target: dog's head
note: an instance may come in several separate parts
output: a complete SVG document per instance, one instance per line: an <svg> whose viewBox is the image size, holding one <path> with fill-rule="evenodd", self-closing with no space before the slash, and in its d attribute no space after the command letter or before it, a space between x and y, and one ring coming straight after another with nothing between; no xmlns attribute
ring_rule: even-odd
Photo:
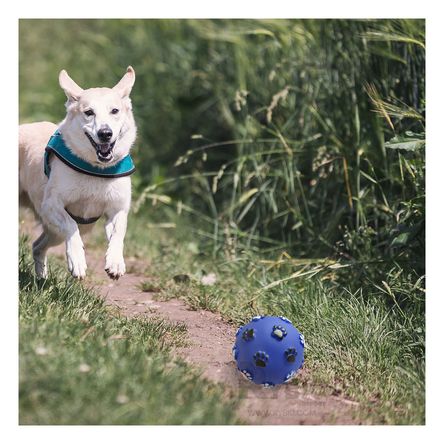
<svg viewBox="0 0 444 444"><path fill-rule="evenodd" d="M120 81L112 88L97 88L83 89L74 82L65 70L60 71L59 82L68 98L66 104L67 116L60 126L60 130L68 145L76 154L93 164L105 167L115 163L128 154L136 136L136 129L132 112L131 100L129 96L135 80L135 73L132 67L128 67L127 71Z"/></svg>

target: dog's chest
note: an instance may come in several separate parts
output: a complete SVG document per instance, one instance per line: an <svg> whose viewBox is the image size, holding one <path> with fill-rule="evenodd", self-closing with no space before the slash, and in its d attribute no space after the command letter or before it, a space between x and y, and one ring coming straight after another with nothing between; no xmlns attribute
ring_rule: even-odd
<svg viewBox="0 0 444 444"><path fill-rule="evenodd" d="M83 177L81 181L77 180L70 184L65 183L65 207L68 211L76 216L86 219L98 217L106 213L117 211L121 209L128 211L131 194L131 187L129 177L113 179L109 179L89 177Z"/></svg>
<svg viewBox="0 0 444 444"><path fill-rule="evenodd" d="M106 205L100 202L92 203L84 203L79 201L77 202L71 203L65 206L65 208L75 220L78 219L82 219L85 221L80 221L80 223L87 223L87 221L91 219L95 219L101 217L105 213Z"/></svg>

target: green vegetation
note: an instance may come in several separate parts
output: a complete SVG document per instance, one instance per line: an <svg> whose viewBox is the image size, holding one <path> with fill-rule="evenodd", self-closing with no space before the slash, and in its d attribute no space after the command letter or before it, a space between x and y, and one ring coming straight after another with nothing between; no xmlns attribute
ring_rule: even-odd
<svg viewBox="0 0 444 444"><path fill-rule="evenodd" d="M54 265L50 278L42 284L35 281L32 262L27 248L23 242L20 252L20 424L235 424L233 408L237 400L224 398L222 388L208 383L200 378L196 371L169 353L172 346L182 344L185 327L170 325L163 320L127 319L109 311L95 294L70 278L64 268Z"/></svg>
<svg viewBox="0 0 444 444"><path fill-rule="evenodd" d="M258 312L279 312L294 320L307 337L307 378L296 382L325 391L342 392L364 404L371 422L424 423L425 289L424 233L425 209L425 24L424 20L24 20L20 24L20 106L22 122L45 119L59 121L63 116L64 95L57 85L57 72L64 67L81 86L113 85L130 63L138 75L132 98L140 135L134 155L139 169L135 182L135 212L129 223L127 250L147 262L150 272L145 287L163 288L160 297L182 296L193 306L219 311L235 324ZM202 271L218 273L218 282L212 287L198 283ZM170 279L181 272L193 277L188 284L177 284Z"/></svg>

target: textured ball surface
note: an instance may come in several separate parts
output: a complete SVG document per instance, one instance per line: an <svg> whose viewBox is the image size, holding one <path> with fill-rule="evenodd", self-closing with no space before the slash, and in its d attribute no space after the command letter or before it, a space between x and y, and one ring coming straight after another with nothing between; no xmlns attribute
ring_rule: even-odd
<svg viewBox="0 0 444 444"><path fill-rule="evenodd" d="M232 350L233 356L237 363L238 368L246 378L257 384L261 384L267 387L287 382L294 376L303 363L304 359L304 337L292 324L287 318L279 316L255 316L249 323L239 328L236 334L236 340Z"/></svg>

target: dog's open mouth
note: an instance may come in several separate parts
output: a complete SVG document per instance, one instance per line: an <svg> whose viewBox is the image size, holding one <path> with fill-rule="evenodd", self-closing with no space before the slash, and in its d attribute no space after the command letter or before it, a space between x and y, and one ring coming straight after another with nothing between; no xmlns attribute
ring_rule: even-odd
<svg viewBox="0 0 444 444"><path fill-rule="evenodd" d="M86 135L93 147L95 148L98 159L100 161L105 163L111 161L113 158L112 150L113 150L115 144L117 139L114 142L110 143L96 143L92 137L86 132L85 133Z"/></svg>

